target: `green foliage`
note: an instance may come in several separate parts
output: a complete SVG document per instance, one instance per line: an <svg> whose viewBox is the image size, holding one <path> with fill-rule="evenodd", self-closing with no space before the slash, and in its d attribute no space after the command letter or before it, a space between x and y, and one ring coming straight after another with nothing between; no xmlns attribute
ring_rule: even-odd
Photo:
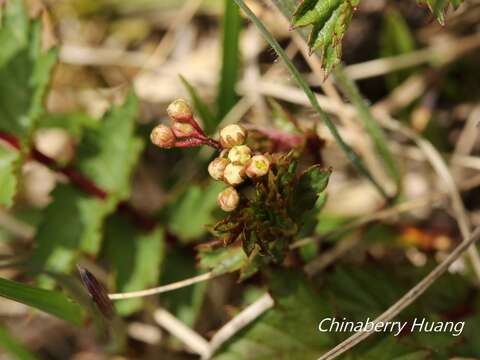
<svg viewBox="0 0 480 360"><path fill-rule="evenodd" d="M427 6L440 24L445 25L445 14L448 9L450 5L455 9L459 7L463 2L463 0L417 0L417 3L422 6Z"/></svg>
<svg viewBox="0 0 480 360"><path fill-rule="evenodd" d="M24 154L28 153L28 146L31 134L35 128L39 115L43 112L42 103L50 77L50 73L55 62L57 51L53 49L46 52L42 50L41 41L41 27L39 21L30 21L21 0L10 0L4 6L2 20L0 27L0 41L2 48L0 55L0 130L19 138L24 148ZM0 205L11 206L17 185L17 178L21 156L14 160L11 152L1 149L0 154L0 162L2 169L1 184L7 187L0 190ZM18 164L13 166L14 161Z"/></svg>
<svg viewBox="0 0 480 360"><path fill-rule="evenodd" d="M168 227L170 231L178 237L184 243L192 242L198 239L206 233L206 229L205 225L213 221L213 211L218 208L216 200L219 192L223 189L224 185L216 182L212 182L206 188L196 185L189 186L186 190L169 209Z"/></svg>
<svg viewBox="0 0 480 360"><path fill-rule="evenodd" d="M340 61L342 50L342 39L350 23L355 7L359 4L359 0L303 0L294 12L292 22L292 27L300 27L313 25L308 41L311 53L321 49L321 63L328 74Z"/></svg>
<svg viewBox="0 0 480 360"><path fill-rule="evenodd" d="M46 209L42 221L39 225L36 237L38 245L32 257L32 264L35 269L44 269L56 272L68 272L73 268L75 260L81 251L95 256L100 249L102 236L101 232L105 218L115 210L119 202L127 198L130 192L130 181L132 172L142 148L142 142L134 135L137 106L137 99L131 94L122 106L115 107L99 122L97 128L85 129L82 143L79 145L74 167L111 195L104 199L94 197L70 185L59 185L52 193L53 200Z"/></svg>
<svg viewBox="0 0 480 360"><path fill-rule="evenodd" d="M156 285L160 274L160 268L164 258L164 234L162 229L158 228L153 231L147 233L143 233L124 218L119 215L115 215L108 219L105 227L106 255L111 265L111 270L115 274L116 284L116 290L119 292L126 292L140 290ZM119 300L115 304L118 313L123 316L128 315L140 309L143 303L142 299L136 299Z"/></svg>
<svg viewBox="0 0 480 360"><path fill-rule="evenodd" d="M221 274L230 272L234 272L242 268L247 260L248 260L244 252L241 247L233 247L212 249L208 247L201 247L198 256L200 260L199 263L200 267L210 270L217 274Z"/></svg>
<svg viewBox="0 0 480 360"><path fill-rule="evenodd" d="M222 67L217 98L218 113L217 118L218 123L224 117L235 104L237 96L235 90L239 66L239 42L241 27L241 20L239 7L235 3L230 0L224 0L225 7L225 11L223 19L222 60Z"/></svg>
<svg viewBox="0 0 480 360"><path fill-rule="evenodd" d="M33 360L37 359L33 354L20 343L11 335L9 333L3 326L0 326L0 347L7 353L11 356L11 359L22 360Z"/></svg>
<svg viewBox="0 0 480 360"><path fill-rule="evenodd" d="M76 325L80 325L82 323L84 315L82 308L77 304L73 302L63 294L59 292L41 289L17 282L11 281L6 279L0 278L0 296L16 301L35 308L53 315Z"/></svg>

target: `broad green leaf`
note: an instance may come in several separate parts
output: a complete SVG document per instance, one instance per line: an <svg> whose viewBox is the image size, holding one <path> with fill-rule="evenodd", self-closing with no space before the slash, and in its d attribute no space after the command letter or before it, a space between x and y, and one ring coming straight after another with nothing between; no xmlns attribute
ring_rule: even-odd
<svg viewBox="0 0 480 360"><path fill-rule="evenodd" d="M222 31L223 40L222 41L222 68L220 76L220 81L217 98L218 113L217 116L217 122L220 122L235 104L237 97L235 90L238 75L239 63L239 42L241 27L242 25L239 7L232 0L224 0L225 8L223 20Z"/></svg>
<svg viewBox="0 0 480 360"><path fill-rule="evenodd" d="M33 360L37 359L33 354L16 339L9 333L5 327L0 326L0 346L4 351L10 355L12 360L14 359L19 360Z"/></svg>
<svg viewBox="0 0 480 360"><path fill-rule="evenodd" d="M456 10L463 2L463 0L417 0L417 3L422 6L427 6L440 24L445 25L445 13L451 5Z"/></svg>
<svg viewBox="0 0 480 360"><path fill-rule="evenodd" d="M293 190L291 203L289 207L289 212L294 219L301 220L304 213L314 208L315 205L320 195L326 188L331 173L331 169L324 169L319 166L313 166L306 170L300 177Z"/></svg>
<svg viewBox="0 0 480 360"><path fill-rule="evenodd" d="M322 353L334 346L334 339L329 333L322 333L317 330L319 320L331 314L332 310L325 297L319 296L310 285L308 281L303 275L290 271L275 269L269 282L271 293L275 301L275 307L267 312L246 328L240 332L224 346L213 359L220 360L248 359L253 360L284 359L309 360L318 358Z"/></svg>
<svg viewBox="0 0 480 360"><path fill-rule="evenodd" d="M42 104L50 78L50 74L56 59L57 49L52 49L46 52L41 49L41 27L39 21L30 21L21 0L10 0L4 5L0 27L0 131L12 136L18 137L24 149L23 153L27 153L29 140L40 114L44 111ZM0 205L11 206L15 193L18 174L23 155L15 155L1 148L0 155Z"/></svg>
<svg viewBox="0 0 480 360"><path fill-rule="evenodd" d="M115 215L108 219L105 227L106 249L106 255L111 265L115 275L117 292L126 292L140 290L157 285L161 266L164 256L164 234L162 229L158 228L149 233L145 233L135 227L129 222L119 215ZM119 300L115 304L117 310L120 315L129 315L140 309L143 303L142 299Z"/></svg>
<svg viewBox="0 0 480 360"><path fill-rule="evenodd" d="M55 272L69 272L73 267L77 256L82 251L95 256L100 249L101 241L101 232L105 218L115 210L119 202L127 198L130 191L130 179L142 146L142 142L134 136L137 102L134 96L130 94L124 105L113 108L94 129L85 129L82 143L78 146L78 156L73 165L82 174L109 193L107 199L100 199L87 194L71 185L59 185L52 193L53 200L46 209L43 219L38 228L36 238L38 244L32 258L34 268L47 270Z"/></svg>
<svg viewBox="0 0 480 360"><path fill-rule="evenodd" d="M202 121L204 130L207 134L211 134L215 132L218 122L208 106L199 95L197 91L194 86L189 83L182 75L180 78L188 92L193 103L193 106Z"/></svg>
<svg viewBox="0 0 480 360"><path fill-rule="evenodd" d="M169 212L169 218L168 223L170 231L174 234L179 237L182 242L191 242L197 239L206 233L206 224L213 223L213 211L218 208L217 201L218 193L224 188L223 184L216 182L212 182L207 188L203 189L199 186L193 185L188 188L172 206Z"/></svg>
<svg viewBox="0 0 480 360"><path fill-rule="evenodd" d="M381 158L388 173L397 186L397 192L400 192L401 180L401 173L392 153L389 148L386 136L382 129L370 110L368 103L366 101L361 95L356 85L345 73L342 66L339 66L335 72L335 78L342 90L354 105L357 111L359 117L372 140L379 157Z"/></svg>
<svg viewBox="0 0 480 360"><path fill-rule="evenodd" d="M19 302L50 314L77 325L81 325L84 315L82 308L68 298L61 292L47 290L38 288L25 284L1 278L0 279L0 296Z"/></svg>
<svg viewBox="0 0 480 360"><path fill-rule="evenodd" d="M300 27L314 25L308 40L311 53L321 49L321 61L326 73L329 73L340 60L342 51L342 39L350 23L355 7L359 4L359 0L303 0L294 12L292 22L293 27Z"/></svg>
<svg viewBox="0 0 480 360"><path fill-rule="evenodd" d="M20 155L16 150L8 148L0 143L0 204L8 207L12 206L14 197L16 192L17 184L17 178L16 173L17 163L20 157Z"/></svg>

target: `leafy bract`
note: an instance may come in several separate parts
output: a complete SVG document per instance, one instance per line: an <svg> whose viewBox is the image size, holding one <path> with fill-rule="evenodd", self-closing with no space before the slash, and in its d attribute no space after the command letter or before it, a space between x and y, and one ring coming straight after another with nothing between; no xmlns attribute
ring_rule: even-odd
<svg viewBox="0 0 480 360"><path fill-rule="evenodd" d="M24 150L23 154L27 154L30 137L36 125L38 117L44 110L42 104L50 78L50 74L56 60L57 50L53 49L46 51L42 50L41 41L41 27L39 21L30 21L21 0L10 0L4 5L0 27L0 42L2 51L0 51L0 132L17 137L20 141ZM15 193L18 173L21 157L18 157L17 167L5 166L5 162L12 164L12 153L1 150L0 155L0 176L2 183L9 187L2 190L0 197L0 205L11 206Z"/></svg>
<svg viewBox="0 0 480 360"><path fill-rule="evenodd" d="M73 269L74 261L79 252L85 252L92 255L96 255L100 249L101 241L101 231L105 218L115 210L119 202L127 198L130 192L130 179L142 146L141 140L134 135L137 106L137 100L133 95L129 95L122 106L115 107L101 120L96 128L89 128L84 131L83 140L78 149L78 155L73 166L84 176L108 193L105 199L92 196L70 185L59 185L52 193L53 200L46 209L44 217L38 228L36 237L38 245L32 257L32 261L35 268L58 272L65 272Z"/></svg>
<svg viewBox="0 0 480 360"><path fill-rule="evenodd" d="M48 313L77 325L81 325L84 315L83 311L79 304L73 302L62 293L60 292L41 289L17 282L1 278L0 279L0 296L22 303Z"/></svg>
<svg viewBox="0 0 480 360"><path fill-rule="evenodd" d="M321 64L328 74L340 60L342 51L342 39L350 23L355 7L359 4L359 0L304 0L299 5L293 14L292 27L300 27L313 25L308 41L311 53L317 50L321 50Z"/></svg>
<svg viewBox="0 0 480 360"><path fill-rule="evenodd" d="M140 290L157 285L160 271L160 267L164 257L164 234L162 228L157 228L148 233L145 233L135 227L129 222L119 215L113 215L107 222L105 227L106 249L106 254L112 267L116 280L116 291L121 292L126 292ZM138 310L143 303L141 298L116 301L115 305L117 310L120 315L128 315Z"/></svg>
<svg viewBox="0 0 480 360"><path fill-rule="evenodd" d="M448 9L450 5L455 9L459 7L463 2L463 0L417 0L417 3L422 6L427 6L440 24L445 25L445 14Z"/></svg>

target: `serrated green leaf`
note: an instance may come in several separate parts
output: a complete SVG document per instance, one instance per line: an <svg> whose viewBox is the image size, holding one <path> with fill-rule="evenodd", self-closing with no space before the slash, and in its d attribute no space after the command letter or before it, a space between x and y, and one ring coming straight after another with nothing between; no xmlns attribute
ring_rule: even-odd
<svg viewBox="0 0 480 360"><path fill-rule="evenodd" d="M289 208L289 212L293 219L301 220L304 213L312 209L315 205L319 196L325 189L328 184L328 182L331 172L329 169L324 169L319 166L313 166L306 170L300 177L293 190L291 201Z"/></svg>
<svg viewBox="0 0 480 360"><path fill-rule="evenodd" d="M105 228L106 250L106 256L110 263L115 274L116 292L126 292L140 290L157 285L160 272L161 264L164 258L164 234L162 228L156 228L154 231L147 233L142 232L134 227L131 223L127 221L119 215L114 215L107 222ZM116 301L115 306L119 314L124 316L129 315L140 309L143 303L143 299L138 298Z"/></svg>
<svg viewBox="0 0 480 360"><path fill-rule="evenodd" d="M21 283L1 278L0 279L0 296L22 303L53 315L76 325L81 325L84 316L82 308L68 298L61 292L47 290L34 287Z"/></svg>
<svg viewBox="0 0 480 360"><path fill-rule="evenodd" d="M330 334L318 332L318 320L330 314L332 310L325 297L319 296L310 285L308 281L302 274L284 270L277 269L271 275L269 286L275 302L275 307L264 314L225 345L213 359L224 360L248 359L252 360L283 359L309 360L318 358L322 353L334 345L334 339Z"/></svg>
<svg viewBox="0 0 480 360"><path fill-rule="evenodd" d="M304 0L296 9L293 16L292 23L293 27L299 27L313 25L313 28L309 36L308 42L311 53L317 50L321 50L321 64L328 74L340 60L342 51L342 40L351 20L354 11L360 0Z"/></svg>
<svg viewBox="0 0 480 360"><path fill-rule="evenodd" d="M223 184L216 182L212 182L207 188L203 189L199 186L195 185L189 187L172 206L169 212L169 218L168 223L170 231L174 234L179 237L181 241L186 243L194 241L206 233L206 229L205 225L213 222L213 211L218 208L217 201L218 193L224 188Z"/></svg>
<svg viewBox="0 0 480 360"><path fill-rule="evenodd" d="M14 359L19 360L33 360L37 359L33 354L16 339L9 333L5 327L0 326L0 346L4 351L10 355L12 360Z"/></svg>
<svg viewBox="0 0 480 360"><path fill-rule="evenodd" d="M210 270L217 274L232 272L239 270L248 260L244 252L241 247L227 247L225 248L212 249L206 248L201 248L198 255L199 259L199 264L201 268Z"/></svg>
<svg viewBox="0 0 480 360"><path fill-rule="evenodd" d="M448 9L451 5L455 10L462 4L464 0L417 0L417 3L422 6L427 6L440 24L445 25L445 14Z"/></svg>
<svg viewBox="0 0 480 360"><path fill-rule="evenodd" d="M21 0L11 0L4 5L0 28L0 43L2 48L0 52L0 130L12 136L18 137L24 148L24 155L28 152L29 139L35 127L39 115L44 111L42 103L50 77L51 71L56 60L57 49L52 49L47 52L41 51L41 27L39 21L30 21ZM0 153L0 196L0 205L11 206L15 193L18 174L23 155L16 155L1 148Z"/></svg>
<svg viewBox="0 0 480 360"><path fill-rule="evenodd" d="M78 149L78 156L74 163L74 167L98 186L110 193L106 199L100 199L87 194L71 185L59 185L52 193L53 200L49 205L39 226L36 237L38 245L32 257L32 264L34 268L47 270L55 272L69 272L73 267L77 255L83 251L94 256L98 253L101 243L101 232L105 218L115 210L119 202L129 197L131 176L142 147L142 141L134 136L137 107L137 99L131 94L122 106L114 107L100 122L97 128L85 130L83 140ZM51 284L51 280L45 280L44 285Z"/></svg>

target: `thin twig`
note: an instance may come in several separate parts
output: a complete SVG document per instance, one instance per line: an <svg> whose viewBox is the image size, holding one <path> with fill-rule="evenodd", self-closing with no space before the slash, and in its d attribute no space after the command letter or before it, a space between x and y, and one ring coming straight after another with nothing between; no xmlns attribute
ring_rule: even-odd
<svg viewBox="0 0 480 360"><path fill-rule="evenodd" d="M176 282L161 286L149 289L138 291L129 292L121 293L117 293L109 294L108 297L112 300L117 300L150 296L178 289L214 278L222 274L216 274L213 272L209 272L204 274L203 274Z"/></svg>
<svg viewBox="0 0 480 360"><path fill-rule="evenodd" d="M465 251L473 246L480 238L480 227L477 227L473 233L469 238L465 238L461 244L457 246L447 258L442 262L421 281L410 290L394 304L372 322L374 323L383 322L391 320L411 304L427 290ZM347 339L320 357L319 360L326 360L333 359L347 351L370 336L375 331L370 330L357 332Z"/></svg>
<svg viewBox="0 0 480 360"><path fill-rule="evenodd" d="M176 318L170 313L164 309L158 309L154 312L153 316L155 320L161 327L165 329L180 340L190 349L196 353L202 356L202 357L209 353L209 343L201 336Z"/></svg>
<svg viewBox="0 0 480 360"><path fill-rule="evenodd" d="M210 359L215 352L217 350L227 341L238 332L256 319L266 311L273 307L274 302L270 294L267 293L261 297L242 311L219 330L216 333L212 338L210 342L210 352L201 359Z"/></svg>

